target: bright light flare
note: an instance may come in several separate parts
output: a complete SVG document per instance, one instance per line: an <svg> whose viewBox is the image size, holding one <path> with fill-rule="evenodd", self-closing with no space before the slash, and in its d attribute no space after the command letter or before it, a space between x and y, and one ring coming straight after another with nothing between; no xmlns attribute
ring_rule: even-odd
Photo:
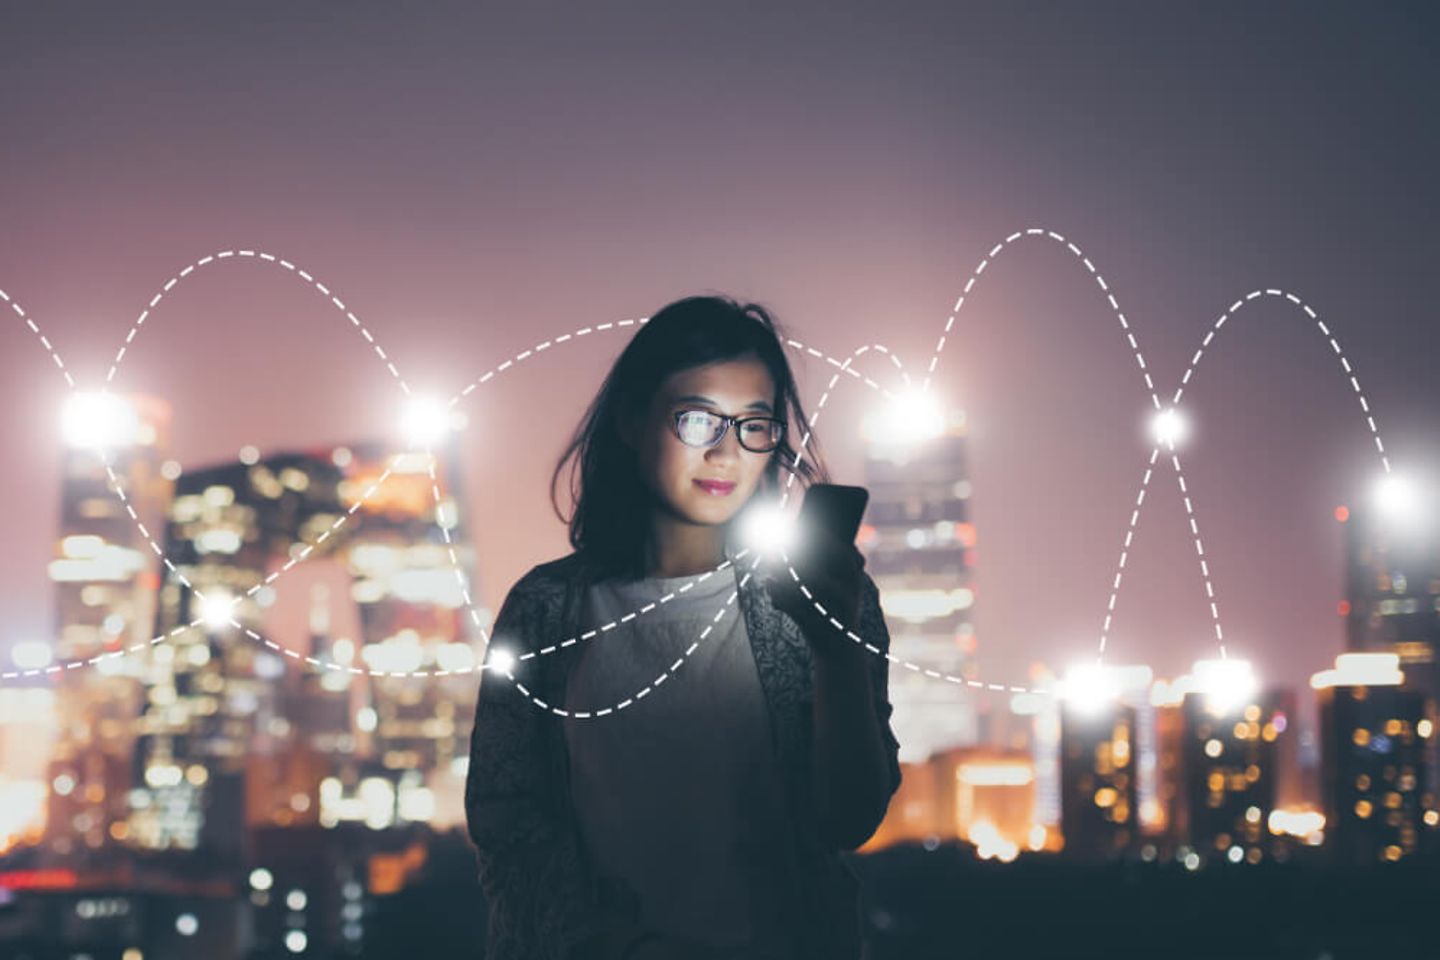
<svg viewBox="0 0 1440 960"><path fill-rule="evenodd" d="M1173 451L1189 436L1189 422L1176 408L1170 407L1155 414L1151 421L1151 431L1157 445Z"/></svg>
<svg viewBox="0 0 1440 960"><path fill-rule="evenodd" d="M1267 822L1270 832L1276 835L1287 835L1303 839L1309 845L1318 845L1323 841L1325 821L1325 815L1318 811L1300 808L1277 808L1270 812Z"/></svg>
<svg viewBox="0 0 1440 960"><path fill-rule="evenodd" d="M5 852L22 840L39 834L46 822L46 804L49 792L44 782L35 780L0 781L0 853Z"/></svg>
<svg viewBox="0 0 1440 960"><path fill-rule="evenodd" d="M1074 666L1067 670L1064 678L1059 685L1059 696L1082 714L1095 715L1119 696L1119 688L1113 673L1102 665L1092 663Z"/></svg>
<svg viewBox="0 0 1440 960"><path fill-rule="evenodd" d="M514 655L505 649L497 648L492 646L489 652L488 661L484 667L507 675L512 673L516 661Z"/></svg>
<svg viewBox="0 0 1440 960"><path fill-rule="evenodd" d="M463 425L463 414L451 410L446 403L434 397L422 396L412 398L407 404L402 418L401 431L405 442L413 449L436 445L446 437L451 430Z"/></svg>
<svg viewBox="0 0 1440 960"><path fill-rule="evenodd" d="M976 853L982 859L997 859L1003 862L1013 861L1019 853L1018 844L1004 837L993 823L987 820L979 820L970 826L967 839L976 846Z"/></svg>
<svg viewBox="0 0 1440 960"><path fill-rule="evenodd" d="M946 430L946 415L942 404L933 393L914 387L907 387L893 395L885 406L866 415L862 421L862 434L866 440L879 444L902 445L921 442L941 435Z"/></svg>
<svg viewBox="0 0 1440 960"><path fill-rule="evenodd" d="M1234 659L1197 661L1192 671L1193 690L1203 695L1207 706L1212 713L1223 715L1249 704L1259 688L1259 682L1249 661Z"/></svg>
<svg viewBox="0 0 1440 960"><path fill-rule="evenodd" d="M798 525L794 514L781 508L778 504L766 503L749 508L741 520L740 533L742 540L746 546L762 554L772 556L790 552L798 542Z"/></svg>
<svg viewBox="0 0 1440 960"><path fill-rule="evenodd" d="M1342 653L1335 658L1336 668L1319 671L1312 675L1310 683L1315 690L1338 686L1382 686L1401 685L1404 680L1404 674L1400 667L1399 654L1385 652Z"/></svg>
<svg viewBox="0 0 1440 960"><path fill-rule="evenodd" d="M228 593L218 591L206 595L202 601L201 612L202 620L207 627L213 630L220 630L230 625L235 598Z"/></svg>
<svg viewBox="0 0 1440 960"><path fill-rule="evenodd" d="M122 396L107 393L89 392L76 392L66 399L61 410L61 426L63 439L70 446L89 449L126 447L138 443L141 437L141 424L134 406Z"/></svg>
<svg viewBox="0 0 1440 960"><path fill-rule="evenodd" d="M1427 526L1432 518L1433 498L1410 477L1391 473L1386 475L1376 484L1373 495L1373 503L1382 517L1397 529L1419 530Z"/></svg>

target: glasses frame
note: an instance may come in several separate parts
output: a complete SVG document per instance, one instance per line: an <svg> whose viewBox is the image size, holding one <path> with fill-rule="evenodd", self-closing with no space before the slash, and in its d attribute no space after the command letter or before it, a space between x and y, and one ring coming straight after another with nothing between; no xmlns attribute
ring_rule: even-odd
<svg viewBox="0 0 1440 960"><path fill-rule="evenodd" d="M748 416L730 416L702 408L689 407L674 411L671 421L672 429L678 440L688 446L699 449L709 449L721 443L732 425L736 428L738 442L743 449L753 453L771 453L783 446L788 422L782 418L758 415ZM685 440L681 433L680 421L682 417L691 413L702 413L719 418L722 422L720 431L714 440L707 444L693 444ZM743 438L742 425L752 420L761 420L771 423L778 423L781 427L781 435L773 447L763 450L756 450L746 445Z"/></svg>

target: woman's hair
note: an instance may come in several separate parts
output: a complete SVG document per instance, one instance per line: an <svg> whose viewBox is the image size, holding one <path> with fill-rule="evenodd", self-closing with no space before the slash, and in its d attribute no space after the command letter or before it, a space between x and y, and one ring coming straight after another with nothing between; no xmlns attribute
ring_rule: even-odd
<svg viewBox="0 0 1440 960"><path fill-rule="evenodd" d="M670 303L645 321L610 370L552 473L550 496L556 515L569 526L569 543L599 574L643 578L653 492L640 476L636 452L622 441L617 424L622 416L647 414L656 391L673 372L753 355L766 365L776 387L773 415L788 421L784 440L771 454L754 497L778 500L782 467L806 485L830 480L819 448L801 404L795 380L784 351L781 328L764 307L719 296L692 296ZM561 513L555 489L568 460L570 464L569 486L574 510L568 519ZM797 465L793 441L798 431L806 453Z"/></svg>

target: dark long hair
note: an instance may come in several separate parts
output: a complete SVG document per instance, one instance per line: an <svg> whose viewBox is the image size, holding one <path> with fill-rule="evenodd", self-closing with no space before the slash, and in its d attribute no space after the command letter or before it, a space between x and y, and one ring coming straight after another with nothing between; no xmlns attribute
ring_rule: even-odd
<svg viewBox="0 0 1440 960"><path fill-rule="evenodd" d="M554 469L550 490L552 505L558 517L569 526L569 542L596 576L643 577L652 493L640 476L636 453L622 441L617 424L620 416L646 411L662 382L677 371L754 354L765 364L776 386L775 415L788 421L784 439L771 455L753 498L779 501L782 468L804 485L829 481L829 474L801 404L795 380L784 351L783 332L771 313L761 305L718 296L691 296L671 303L644 321L612 367ZM562 512L555 492L566 463L570 464L569 489L574 509L568 519ZM797 465L795 443L803 444L806 454Z"/></svg>

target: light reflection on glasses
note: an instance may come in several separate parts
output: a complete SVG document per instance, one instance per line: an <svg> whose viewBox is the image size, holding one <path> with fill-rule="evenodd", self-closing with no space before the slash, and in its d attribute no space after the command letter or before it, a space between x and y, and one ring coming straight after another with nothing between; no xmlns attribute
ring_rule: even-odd
<svg viewBox="0 0 1440 960"><path fill-rule="evenodd" d="M674 412L673 427L678 438L689 446L705 448L720 443L731 424L735 425L740 445L751 452L763 453L774 451L784 439L785 420L761 416L734 417L699 409L688 409Z"/></svg>

